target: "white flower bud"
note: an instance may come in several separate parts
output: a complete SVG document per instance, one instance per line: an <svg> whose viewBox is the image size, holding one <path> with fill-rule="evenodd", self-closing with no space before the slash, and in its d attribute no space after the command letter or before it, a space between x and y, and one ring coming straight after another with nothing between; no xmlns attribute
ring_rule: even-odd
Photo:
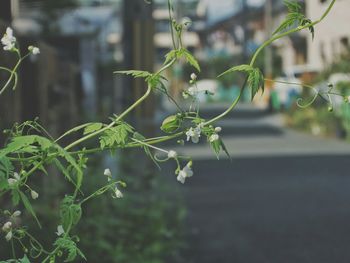
<svg viewBox="0 0 350 263"><path fill-rule="evenodd" d="M8 181L9 186L15 186L13 185L17 184L18 180L13 178L9 178Z"/></svg>
<svg viewBox="0 0 350 263"><path fill-rule="evenodd" d="M18 210L16 211L12 214L12 217L17 217L21 215L21 211Z"/></svg>
<svg viewBox="0 0 350 263"><path fill-rule="evenodd" d="M5 223L2 228L3 231L6 232L10 231L12 227L12 223L9 221Z"/></svg>
<svg viewBox="0 0 350 263"><path fill-rule="evenodd" d="M123 198L123 194L116 186L115 188L115 198L119 198L117 199L122 198Z"/></svg>
<svg viewBox="0 0 350 263"><path fill-rule="evenodd" d="M36 199L40 196L39 195L36 191L32 190L31 191L31 196L34 201Z"/></svg>
<svg viewBox="0 0 350 263"><path fill-rule="evenodd" d="M11 240L13 236L12 231L9 231L5 237L6 240L9 241Z"/></svg>
<svg viewBox="0 0 350 263"><path fill-rule="evenodd" d="M191 79L192 81L193 79L193 81L197 79L197 75L194 73L193 73L190 75Z"/></svg>
<svg viewBox="0 0 350 263"><path fill-rule="evenodd" d="M37 47L33 46L29 46L28 49L33 55L37 55L40 54L40 49Z"/></svg>
<svg viewBox="0 0 350 263"><path fill-rule="evenodd" d="M55 233L59 236L63 235L65 232L62 225L58 225L57 228L57 232Z"/></svg>
<svg viewBox="0 0 350 263"><path fill-rule="evenodd" d="M222 131L222 128L220 127L215 127L215 132L218 133Z"/></svg>
<svg viewBox="0 0 350 263"><path fill-rule="evenodd" d="M108 168L104 170L104 175L110 177L112 176L111 172L112 171Z"/></svg>
<svg viewBox="0 0 350 263"><path fill-rule="evenodd" d="M168 153L168 158L175 158L173 159L177 158L177 152L172 150L171 149Z"/></svg>

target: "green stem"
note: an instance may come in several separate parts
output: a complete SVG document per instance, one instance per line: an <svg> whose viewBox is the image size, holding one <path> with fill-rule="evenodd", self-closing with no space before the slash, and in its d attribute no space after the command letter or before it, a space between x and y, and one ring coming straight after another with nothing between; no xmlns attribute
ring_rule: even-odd
<svg viewBox="0 0 350 263"><path fill-rule="evenodd" d="M311 23L307 24L303 26L299 26L293 29L287 31L283 33L279 34L264 42L256 51L253 56L249 65L252 66L254 65L258 56L263 49L275 41L281 38L291 34L297 32L315 25L321 22L328 14L332 8L336 1L337 0L332 0L332 1L326 10L321 17L317 20Z"/></svg>
<svg viewBox="0 0 350 263"><path fill-rule="evenodd" d="M122 119L136 107L147 98L150 94L152 89L151 86L148 86L146 93L133 104L126 110L120 115L111 123L107 126L97 131L85 136L74 142L65 147L64 150L66 150L66 151L83 142L98 135L107 130L113 127L116 123Z"/></svg>

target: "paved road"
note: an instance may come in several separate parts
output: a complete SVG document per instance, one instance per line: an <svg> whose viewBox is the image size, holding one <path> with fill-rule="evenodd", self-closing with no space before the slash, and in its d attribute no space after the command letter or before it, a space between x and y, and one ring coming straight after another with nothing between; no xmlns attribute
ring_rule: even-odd
<svg viewBox="0 0 350 263"><path fill-rule="evenodd" d="M184 194L188 210L186 225L187 247L183 254L183 263L350 263L350 144L330 139L316 138L286 129L280 116L271 116L250 108L241 107L239 111L220 123L223 128L223 137L233 157L232 161L225 159L219 161L215 160L209 148L204 143L181 150L184 152L193 155L195 160L194 166L195 174L184 186ZM221 109L212 109L207 115L214 114Z"/></svg>

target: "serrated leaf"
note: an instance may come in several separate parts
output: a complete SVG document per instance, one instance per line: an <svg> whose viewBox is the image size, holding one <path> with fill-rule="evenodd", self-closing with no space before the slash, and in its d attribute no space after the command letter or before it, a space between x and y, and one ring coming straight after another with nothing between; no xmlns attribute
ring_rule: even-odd
<svg viewBox="0 0 350 263"><path fill-rule="evenodd" d="M294 1L289 1L285 0L284 3L290 13L295 12L300 12L301 10L301 6L298 2Z"/></svg>
<svg viewBox="0 0 350 263"><path fill-rule="evenodd" d="M251 99L252 101L259 89L261 89L263 93L264 91L264 78L262 73L258 68L254 68L254 70L250 72L248 78L247 83L251 90Z"/></svg>
<svg viewBox="0 0 350 263"><path fill-rule="evenodd" d="M252 66L244 64L236 66L235 66L227 70L219 75L218 78L229 73L236 72L236 71L240 72L249 73L254 69Z"/></svg>
<svg viewBox="0 0 350 263"><path fill-rule="evenodd" d="M57 239L56 240L54 244L54 245L67 253L67 256L64 262L73 262L77 256L78 255L84 259L85 261L86 259L84 255L77 247L76 242L75 242L69 237L61 237Z"/></svg>
<svg viewBox="0 0 350 263"><path fill-rule="evenodd" d="M182 49L183 51L183 55L189 64L192 66L199 72L201 71L200 66L198 62L192 54L186 49Z"/></svg>
<svg viewBox="0 0 350 263"><path fill-rule="evenodd" d="M133 128L129 125L125 123L121 123L115 127L109 128L111 129L106 130L100 138L100 146L102 150L106 147L112 147L116 145L120 145L121 146L126 144L129 133L133 132Z"/></svg>
<svg viewBox="0 0 350 263"><path fill-rule="evenodd" d="M70 227L68 226L73 226L77 224L80 220L82 215L82 210L80 204L75 204L74 201L74 197L72 196L65 196L65 197L62 201L60 207L60 217L62 226L65 231Z"/></svg>
<svg viewBox="0 0 350 263"><path fill-rule="evenodd" d="M122 74L131 75L136 78L145 78L152 75L153 74L147 71L135 70L127 70L125 71L116 71L113 73L118 74Z"/></svg>
<svg viewBox="0 0 350 263"><path fill-rule="evenodd" d="M164 65L168 63L172 60L177 58L178 54L178 50L171 50L170 52L165 55L165 58Z"/></svg>
<svg viewBox="0 0 350 263"><path fill-rule="evenodd" d="M39 227L40 229L41 227L41 225L31 204L29 200L25 194L23 192L19 191L18 191L20 195L20 197L24 206L29 213L33 216L37 223Z"/></svg>
<svg viewBox="0 0 350 263"><path fill-rule="evenodd" d="M11 142L5 146L5 148L0 151L0 158L2 158L7 155L11 153L21 152L26 153L31 153L35 152L34 148L30 146L36 143L39 145L42 150L46 150L52 146L53 144L50 140L44 137L39 136L35 135L26 135L24 136L20 136L12 138Z"/></svg>
<svg viewBox="0 0 350 263"><path fill-rule="evenodd" d="M286 30L294 25L295 25L299 24L302 19L304 19L304 15L302 14L293 12L288 14L285 19L281 24L272 34L274 35L285 30Z"/></svg>
<svg viewBox="0 0 350 263"><path fill-rule="evenodd" d="M101 123L93 123L89 124L89 125L85 127L83 135L84 133L84 135L92 133L99 130L103 127L103 124Z"/></svg>

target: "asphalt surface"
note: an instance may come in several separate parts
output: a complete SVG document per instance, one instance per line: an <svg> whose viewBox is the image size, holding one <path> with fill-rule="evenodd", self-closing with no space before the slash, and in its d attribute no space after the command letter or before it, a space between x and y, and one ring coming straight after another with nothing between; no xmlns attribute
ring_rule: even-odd
<svg viewBox="0 0 350 263"><path fill-rule="evenodd" d="M284 128L282 116L276 115L267 115L263 112L249 107L241 106L237 112L219 123L223 129L222 135L232 156L232 161L223 158L218 162L208 146L203 143L175 150L194 157L194 176L187 181L183 188L184 196L188 212L186 220L186 247L182 256L183 263L346 263L350 263L350 144L332 139L314 137ZM207 117L221 111L220 107L207 110Z"/></svg>

